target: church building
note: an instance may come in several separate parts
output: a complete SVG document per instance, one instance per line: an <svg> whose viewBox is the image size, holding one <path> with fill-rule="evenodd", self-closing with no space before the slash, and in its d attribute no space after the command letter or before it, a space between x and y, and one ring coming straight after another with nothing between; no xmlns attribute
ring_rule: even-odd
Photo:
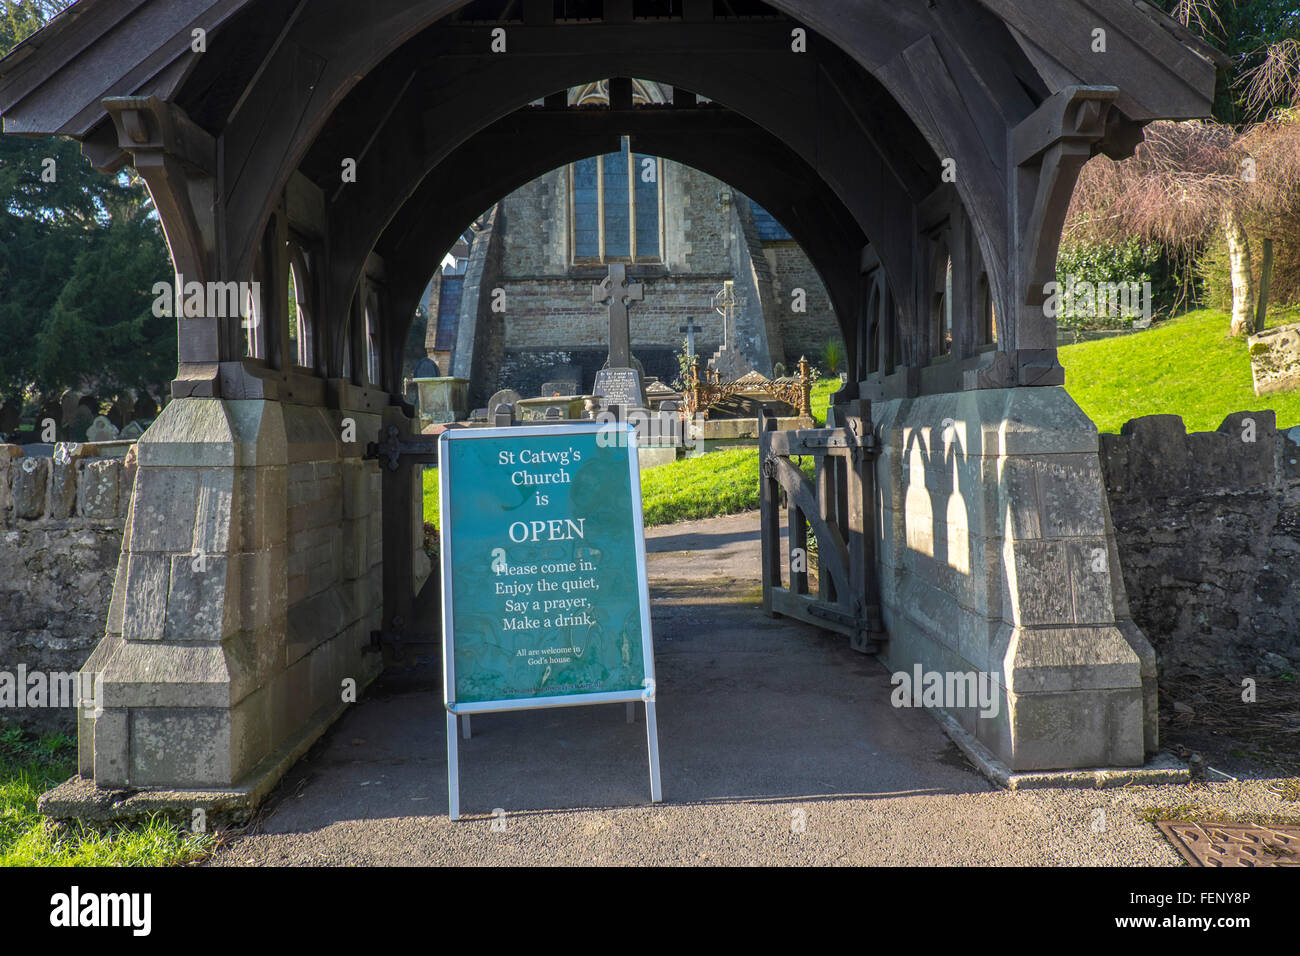
<svg viewBox="0 0 1300 956"><path fill-rule="evenodd" d="M606 306L593 299L592 287L606 277L610 264L626 264L628 281L642 284L644 299L629 304L632 353L647 374L671 384L680 376L678 356L689 336L702 365L714 359L724 379L754 369L767 376L794 367L802 355L821 367L828 342L841 339L826 289L804 252L770 214L726 183L685 165L637 152L633 138L623 136L620 150L557 168L508 195L480 217L446 259L430 290L425 350L443 373L470 379L470 407L479 407L498 389L512 388L525 397L537 397L544 382L571 380L586 394L608 355L609 332ZM569 90L569 105L603 107L609 104L608 80ZM653 82L633 80L633 105L664 104L670 92Z"/></svg>

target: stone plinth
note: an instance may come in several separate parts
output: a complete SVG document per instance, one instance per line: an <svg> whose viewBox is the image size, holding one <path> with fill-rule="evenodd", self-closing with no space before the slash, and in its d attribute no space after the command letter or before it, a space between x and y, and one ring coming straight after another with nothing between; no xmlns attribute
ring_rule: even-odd
<svg viewBox="0 0 1300 956"><path fill-rule="evenodd" d="M433 424L461 421L468 417L469 411L468 388L470 379L448 376L432 378L416 378L412 380L417 387L421 427Z"/></svg>
<svg viewBox="0 0 1300 956"><path fill-rule="evenodd" d="M727 419L710 419L703 421L688 421L691 440L696 441L740 440L757 441L759 429L758 417L749 418ZM810 419L795 417L777 418L777 429L782 431L817 427Z"/></svg>
<svg viewBox="0 0 1300 956"><path fill-rule="evenodd" d="M882 611L889 637L883 657L891 671L987 675L994 690L996 708L945 707L941 708L1012 771L1140 766L1157 745L1155 654L1131 620L1099 461L1097 429L1061 387L982 390L879 402L872 406L881 448L875 467L880 495L879 559Z"/></svg>
<svg viewBox="0 0 1300 956"><path fill-rule="evenodd" d="M378 434L381 419L374 413L266 401L189 398L172 401L137 444L138 466L104 636L82 670L103 677L103 710L96 715L79 714L79 774L101 788L241 793L254 802L379 672L381 660L363 650L381 623L382 561L378 463L361 459L364 442L343 440L346 433Z"/></svg>
<svg viewBox="0 0 1300 956"><path fill-rule="evenodd" d="M1248 345L1255 395L1260 396L1274 392L1293 390L1300 386L1300 324L1291 324L1262 332L1248 337Z"/></svg>

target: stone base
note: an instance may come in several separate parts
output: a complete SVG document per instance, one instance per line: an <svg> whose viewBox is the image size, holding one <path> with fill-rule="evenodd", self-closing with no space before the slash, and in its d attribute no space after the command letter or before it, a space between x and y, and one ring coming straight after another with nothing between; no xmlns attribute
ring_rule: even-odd
<svg viewBox="0 0 1300 956"><path fill-rule="evenodd" d="M1097 789L1135 785L1148 786L1189 783L1191 778L1189 766L1171 754L1159 752L1140 767L1086 768L1054 771L1014 772L942 710L933 710L932 714L946 733L983 776L996 786L1007 790L1057 788L1082 789Z"/></svg>
<svg viewBox="0 0 1300 956"><path fill-rule="evenodd" d="M37 811L54 820L77 820L92 824L141 823L156 815L188 830L194 826L194 811L203 810L206 828L243 825L248 820L288 771L317 741L349 705L340 703L317 713L312 721L276 752L263 760L239 785L226 789L107 789L96 786L93 780L77 775L42 795L38 800Z"/></svg>
<svg viewBox="0 0 1300 956"><path fill-rule="evenodd" d="M757 440L759 427L757 416L750 418L707 420L702 423L690 422L688 426L693 441L733 440L742 439ZM809 419L797 417L777 418L777 429L783 431L810 428L815 426Z"/></svg>
<svg viewBox="0 0 1300 956"><path fill-rule="evenodd" d="M878 402L872 409L881 446L876 468L879 493L879 573L882 615L889 638L881 657L894 672L939 673L946 681L970 674L986 682L993 707L975 707L955 698L943 704L950 717L1014 773L1113 767L1140 768L1157 743L1154 651L1130 618L1100 470L1097 429L1061 387L960 392Z"/></svg>

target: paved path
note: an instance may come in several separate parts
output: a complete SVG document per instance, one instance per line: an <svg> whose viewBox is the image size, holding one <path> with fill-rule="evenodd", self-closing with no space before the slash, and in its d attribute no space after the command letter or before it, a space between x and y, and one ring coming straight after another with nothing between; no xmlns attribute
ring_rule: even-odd
<svg viewBox="0 0 1300 956"><path fill-rule="evenodd" d="M628 726L622 705L475 717L473 740L461 743L462 821L447 819L444 723L434 669L388 673L290 773L256 824L217 854L214 865L513 864L1178 864L1179 858L1142 814L1147 807L1205 804L1272 814L1294 809L1256 784L1220 784L1091 791L999 792L973 771L927 713L890 707L888 673L875 659L853 653L844 640L789 621L767 619L758 609L757 516L752 514L653 529L647 541L653 601L664 805L649 807L644 720Z"/></svg>

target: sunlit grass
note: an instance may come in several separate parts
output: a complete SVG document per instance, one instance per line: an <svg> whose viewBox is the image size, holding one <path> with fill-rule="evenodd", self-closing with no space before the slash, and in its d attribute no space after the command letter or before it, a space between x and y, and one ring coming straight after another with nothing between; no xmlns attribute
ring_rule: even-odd
<svg viewBox="0 0 1300 956"><path fill-rule="evenodd" d="M1255 397L1245 339L1229 336L1229 317L1221 311L1201 310L1162 322L1147 331L1060 348L1060 360L1066 371L1066 389L1101 431L1117 433L1127 420L1148 415L1165 414L1181 415L1188 431L1213 431L1230 412L1275 410L1279 428L1300 425L1300 390ZM1298 320L1294 313L1270 313L1270 327Z"/></svg>
<svg viewBox="0 0 1300 956"><path fill-rule="evenodd" d="M158 818L138 826L97 828L80 824L62 825L45 819L36 811L38 796L74 774L76 743L70 736L58 735L35 738L12 726L0 732L0 866L172 866L203 860L213 844L212 836L183 834L177 827Z"/></svg>

